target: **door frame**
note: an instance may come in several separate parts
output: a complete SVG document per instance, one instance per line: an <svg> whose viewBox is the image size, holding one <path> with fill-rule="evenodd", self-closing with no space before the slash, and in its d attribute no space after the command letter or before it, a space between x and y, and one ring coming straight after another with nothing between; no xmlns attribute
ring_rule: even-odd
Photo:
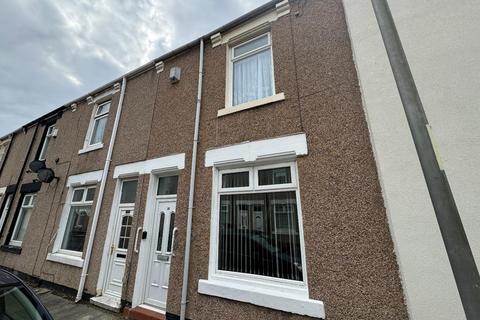
<svg viewBox="0 0 480 320"><path fill-rule="evenodd" d="M144 221L142 227L142 232L147 230L147 238L140 240L137 269L136 272L134 290L132 300L132 307L135 307L144 303L145 289L144 285L146 282L148 274L150 251L152 244L153 225L156 203L158 199L174 201L177 202L177 195L159 196L156 195L159 178L162 177L175 175L179 175L179 170L173 170L171 171L164 171L160 173L151 173L149 176L149 184L147 197L147 201L144 214Z"/></svg>
<svg viewBox="0 0 480 320"><path fill-rule="evenodd" d="M119 226L121 229L121 214L122 210L132 210L132 222L135 214L135 204L128 203L130 204L118 204L117 211L113 220L117 220L111 232L113 236L112 239L113 240L108 248L108 252L110 252L111 245L116 245L118 240L118 236ZM112 270L112 265L114 262L115 257L117 253L115 250L113 254L109 254L108 261L106 265L102 295L107 295L112 297L116 297L121 299L122 291L120 291L120 295L118 296L113 295L107 292L109 288L109 283L110 277ZM124 275L126 271L127 258L129 253L127 248L125 260ZM130 238L131 239L134 235L135 228L132 223ZM132 181L130 179L126 179L121 182L128 181ZM122 281L122 290L123 288L123 279ZM132 241L133 244L133 240L129 240Z"/></svg>
<svg viewBox="0 0 480 320"><path fill-rule="evenodd" d="M116 181L114 196L112 202L112 206L110 211L108 227L103 249L101 263L96 288L96 296L102 296L106 288L106 282L108 277L110 261L111 257L110 252L110 248L111 244L114 239L115 235L115 229L119 212L120 204L120 196L122 184L124 181L133 180L140 180L138 176L131 176L129 177L124 177L115 179ZM136 206L133 207L134 215L137 214ZM133 233L132 237L136 235ZM134 241L133 237L131 241ZM138 189L139 184L137 184ZM127 255L128 258L128 252Z"/></svg>

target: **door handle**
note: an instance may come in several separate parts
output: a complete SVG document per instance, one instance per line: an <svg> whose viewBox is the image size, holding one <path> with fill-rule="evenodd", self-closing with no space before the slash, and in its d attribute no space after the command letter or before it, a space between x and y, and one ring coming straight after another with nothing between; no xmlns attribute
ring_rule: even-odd
<svg viewBox="0 0 480 320"><path fill-rule="evenodd" d="M172 231L172 237L171 250L170 254L171 256L175 256L174 252L173 254L175 247L175 236L178 230L177 226L176 228L175 226L174 229Z"/></svg>
<svg viewBox="0 0 480 320"><path fill-rule="evenodd" d="M135 253L139 253L138 246L137 247L138 243L138 239L139 233L142 229L142 227L138 227L136 233L135 239L134 250Z"/></svg>

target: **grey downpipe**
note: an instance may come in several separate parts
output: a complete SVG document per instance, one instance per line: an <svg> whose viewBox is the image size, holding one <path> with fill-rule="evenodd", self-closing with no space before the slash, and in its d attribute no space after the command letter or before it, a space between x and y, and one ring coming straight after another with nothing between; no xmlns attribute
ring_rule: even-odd
<svg viewBox="0 0 480 320"><path fill-rule="evenodd" d="M126 86L126 77L122 77L122 85L121 92L117 109L113 128L110 140L102 176L98 195L94 213L85 256L81 274L80 281L75 302L79 302L82 298L82 296L88 271L89 263L91 256L100 211L102 203L112 155L114 144L116 137L119 122L121 114Z"/></svg>
<svg viewBox="0 0 480 320"><path fill-rule="evenodd" d="M203 39L200 39L200 50L199 67L197 99L196 107L195 124L192 153L191 169L187 218L186 241L185 245L183 277L181 299L181 306L180 319L184 320L186 315L187 294L188 290L189 266L191 241L192 217L194 197L197 151L198 140L199 132L200 114L202 93L203 75L204 44Z"/></svg>
<svg viewBox="0 0 480 320"><path fill-rule="evenodd" d="M452 193L446 175L437 158L429 131L429 125L410 69L392 16L386 0L371 0L386 49L397 86L414 142L442 236L467 320L480 319L480 278L476 264Z"/></svg>

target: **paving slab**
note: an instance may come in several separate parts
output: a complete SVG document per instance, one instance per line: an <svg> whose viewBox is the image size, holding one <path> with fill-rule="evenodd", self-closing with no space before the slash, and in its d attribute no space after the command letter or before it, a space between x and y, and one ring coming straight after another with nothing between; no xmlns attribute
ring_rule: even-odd
<svg viewBox="0 0 480 320"><path fill-rule="evenodd" d="M55 320L69 319L70 320L76 319L81 320L88 320L92 319L103 320L112 320L127 319L120 314L111 312L97 307L87 302L83 302L76 303L70 299L57 294L45 288L33 288L39 298L52 315Z"/></svg>

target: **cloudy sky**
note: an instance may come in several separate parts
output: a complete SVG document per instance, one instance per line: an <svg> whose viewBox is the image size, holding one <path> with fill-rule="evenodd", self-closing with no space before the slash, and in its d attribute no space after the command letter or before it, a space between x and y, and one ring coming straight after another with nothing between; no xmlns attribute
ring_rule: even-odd
<svg viewBox="0 0 480 320"><path fill-rule="evenodd" d="M267 2L267 0L134 0L127 1L108 0L2 0L1 4L0 17L0 137L41 115L60 106L173 49L198 37Z"/></svg>

